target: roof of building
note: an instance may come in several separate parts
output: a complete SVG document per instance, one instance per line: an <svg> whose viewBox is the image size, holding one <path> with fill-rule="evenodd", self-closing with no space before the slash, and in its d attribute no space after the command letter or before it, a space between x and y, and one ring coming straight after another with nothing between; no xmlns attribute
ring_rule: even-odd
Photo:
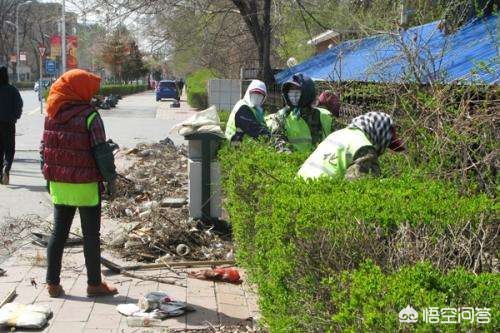
<svg viewBox="0 0 500 333"><path fill-rule="evenodd" d="M314 37L310 40L307 41L307 44L310 45L316 45L320 43L336 37L339 36L339 33L335 31L331 30L328 30Z"/></svg>
<svg viewBox="0 0 500 333"><path fill-rule="evenodd" d="M406 82L429 83L433 82L498 84L500 75L499 66L500 61L496 27L498 16L492 15L485 18L471 21L452 34L445 36L438 26L440 21L410 28L394 34L382 34L361 39L345 41L297 65L282 71L275 75L276 81L282 83L290 79L294 74L303 73L316 80L382 82Z"/></svg>

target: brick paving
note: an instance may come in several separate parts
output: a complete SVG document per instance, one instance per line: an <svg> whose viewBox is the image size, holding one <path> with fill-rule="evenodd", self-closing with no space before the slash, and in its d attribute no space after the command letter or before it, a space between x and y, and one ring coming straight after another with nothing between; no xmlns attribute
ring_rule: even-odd
<svg viewBox="0 0 500 333"><path fill-rule="evenodd" d="M45 249L37 246L29 244L18 250L14 255L0 266L8 272L5 276L0 277L0 299L4 298L12 289L16 288L17 295L14 302L26 304L39 304L48 305L54 313L48 326L40 331L53 333L84 332L142 332L144 328L134 328L128 327L125 316L120 315L116 310L116 305L124 303L135 303L149 291L164 291L177 300L184 301L194 307L196 311L177 317L164 320L161 328L148 328L148 332L161 332L170 329L180 330L187 329L203 329L211 326L241 324L252 326L259 315L256 303L256 296L249 284L235 285L188 278L185 273L180 280L186 287L136 279L113 273L104 267L102 271L104 279L118 288L119 294L112 297L86 297L86 275L82 247L66 248L63 260L63 269L61 275L61 283L66 293L62 298L50 298L47 293L45 283ZM103 233L109 232L117 224L107 219L103 224ZM136 273L151 275L158 273L167 273L167 270L136 271ZM120 263L120 259L105 251L104 256ZM30 283L34 279L37 283L36 287ZM79 223L74 223L73 229L76 229ZM75 222L79 220L77 215Z"/></svg>

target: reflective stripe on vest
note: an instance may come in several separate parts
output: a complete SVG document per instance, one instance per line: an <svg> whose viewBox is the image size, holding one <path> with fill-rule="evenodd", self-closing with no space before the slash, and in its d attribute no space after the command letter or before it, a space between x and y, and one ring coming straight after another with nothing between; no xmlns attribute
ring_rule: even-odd
<svg viewBox="0 0 500 333"><path fill-rule="evenodd" d="M242 132L242 130L238 128L237 128L236 124L235 119L236 114L241 107L241 106L245 105L249 107L252 111L255 117L262 125L266 126L265 122L263 121L263 117L259 117L257 113L258 111L253 107L249 105L242 99L236 103L231 112L226 125L225 135L227 139L227 140L231 141L234 135L238 132Z"/></svg>
<svg viewBox="0 0 500 333"><path fill-rule="evenodd" d="M303 178L317 178L323 176L329 176L338 175L343 177L348 167L352 164L353 158L358 150L362 147L368 146L372 146L371 142L367 138L363 131L354 128L345 128L329 135L316 149L303 164L297 174Z"/></svg>
<svg viewBox="0 0 500 333"><path fill-rule="evenodd" d="M300 117L298 118L294 116L289 112L285 119L285 127L286 133L288 140L293 146L295 151L307 151L313 148L313 144L310 129L308 125L305 120ZM320 114L320 121L322 129L322 139L325 139L331 132L332 125L333 121L331 114L327 110L319 108L315 108Z"/></svg>

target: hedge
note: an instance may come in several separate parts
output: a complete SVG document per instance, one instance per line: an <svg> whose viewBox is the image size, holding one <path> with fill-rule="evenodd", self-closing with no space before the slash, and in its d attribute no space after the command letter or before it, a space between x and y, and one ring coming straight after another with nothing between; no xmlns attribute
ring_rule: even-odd
<svg viewBox="0 0 500 333"><path fill-rule="evenodd" d="M263 318L270 330L278 332L304 331L369 332L402 330L397 315L402 308L412 304L415 308L453 306L491 307L492 322L488 325L476 325L478 330L491 331L500 324L498 312L494 307L497 303L500 283L498 275L488 273L495 270L497 252L495 237L499 227L493 216L499 204L484 194L461 196L455 185L444 181L427 179L416 169L397 176L348 182L341 179L324 179L312 181L297 179L295 175L307 154L279 154L264 145L253 142L245 142L236 149L225 147L219 153L222 164L226 206L233 227L238 262L248 270L251 280L257 284ZM441 331L455 331L470 324L438 326ZM420 322L411 326L418 331L429 331L434 326Z"/></svg>
<svg viewBox="0 0 500 333"><path fill-rule="evenodd" d="M187 76L186 80L186 84L187 100L189 105L195 108L204 109L208 107L208 101L207 84L209 79L217 77L216 75L212 70L208 69L201 69Z"/></svg>
<svg viewBox="0 0 500 333"><path fill-rule="evenodd" d="M124 84L123 85L119 84L114 84L112 85L102 85L100 91L99 90L99 95L103 95L105 96L110 94L119 95L127 95L145 91L148 90L148 89L147 85Z"/></svg>
<svg viewBox="0 0 500 333"><path fill-rule="evenodd" d="M20 90L29 90L34 88L35 82L29 81L22 81L20 82L11 82L12 86L13 85Z"/></svg>

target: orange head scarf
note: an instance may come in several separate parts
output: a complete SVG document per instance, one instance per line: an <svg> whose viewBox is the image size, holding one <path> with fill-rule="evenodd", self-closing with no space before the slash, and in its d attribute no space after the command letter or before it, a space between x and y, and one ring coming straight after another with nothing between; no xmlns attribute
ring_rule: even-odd
<svg viewBox="0 0 500 333"><path fill-rule="evenodd" d="M63 105L76 102L89 103L94 95L99 91L101 77L80 69L74 69L65 73L58 79L51 86L47 101L47 114L49 118L54 118Z"/></svg>

